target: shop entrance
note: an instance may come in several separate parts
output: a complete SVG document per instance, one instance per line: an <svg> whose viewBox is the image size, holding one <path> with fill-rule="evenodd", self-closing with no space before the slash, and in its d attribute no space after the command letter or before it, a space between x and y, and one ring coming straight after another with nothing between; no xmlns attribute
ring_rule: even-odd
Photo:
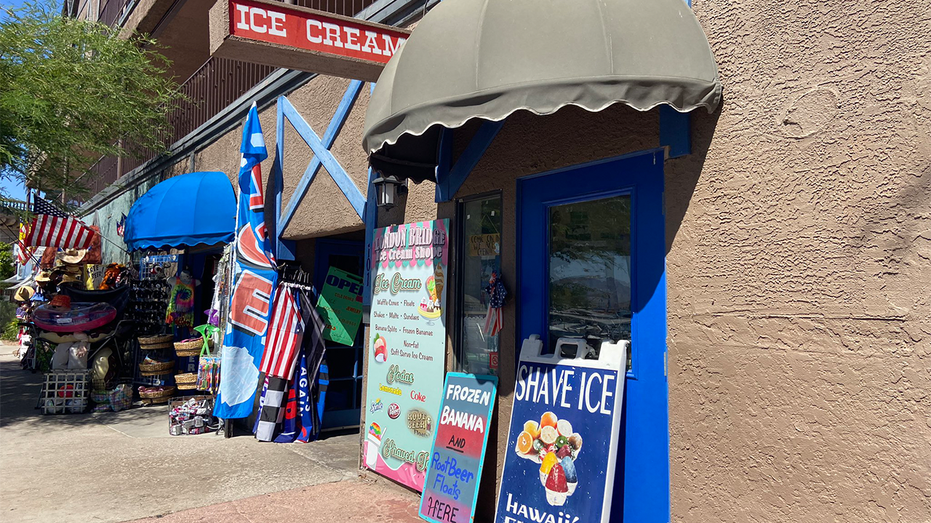
<svg viewBox="0 0 931 523"><path fill-rule="evenodd" d="M663 195L663 150L656 151L521 179L518 183L519 287L519 339L538 333L551 353L559 337L582 337L597 352L602 341L631 340L619 449L611 521L669 521L668 403L665 360L666 314Z"/></svg>
<svg viewBox="0 0 931 523"><path fill-rule="evenodd" d="M348 428L356 428L360 427L363 368L363 329L360 328L351 346L326 341L326 369L321 369L321 386L324 380L323 373L327 373L327 385L321 430L334 430ZM314 284L317 290L322 289L328 272L332 267L360 276L364 274L364 249L362 241L317 238L314 268Z"/></svg>

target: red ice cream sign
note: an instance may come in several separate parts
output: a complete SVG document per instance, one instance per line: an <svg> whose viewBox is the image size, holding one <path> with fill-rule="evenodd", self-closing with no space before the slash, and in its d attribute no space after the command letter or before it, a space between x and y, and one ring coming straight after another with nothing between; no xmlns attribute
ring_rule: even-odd
<svg viewBox="0 0 931 523"><path fill-rule="evenodd" d="M377 24L362 23L346 18L311 10L290 8L284 5L271 6L267 3L237 0L229 2L229 13L230 35L280 45L385 64L407 38L407 33Z"/></svg>

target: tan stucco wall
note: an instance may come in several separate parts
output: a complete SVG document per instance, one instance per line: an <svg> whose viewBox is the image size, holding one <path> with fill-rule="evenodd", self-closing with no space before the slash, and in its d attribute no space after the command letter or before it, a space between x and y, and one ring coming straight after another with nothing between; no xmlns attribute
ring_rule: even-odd
<svg viewBox="0 0 931 523"><path fill-rule="evenodd" d="M724 101L718 117L695 115L696 156L666 163L670 374L670 414L673 521L930 521L931 513L931 255L931 4L923 0L896 2L740 3L698 0L694 7L715 53L724 87Z"/></svg>

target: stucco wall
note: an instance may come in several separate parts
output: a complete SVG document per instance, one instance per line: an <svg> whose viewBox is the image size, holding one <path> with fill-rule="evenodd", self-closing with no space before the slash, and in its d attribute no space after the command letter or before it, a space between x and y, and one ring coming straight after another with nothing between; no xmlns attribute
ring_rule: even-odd
<svg viewBox="0 0 931 523"><path fill-rule="evenodd" d="M881 2L730 2L697 0L694 6L718 61L725 96L719 115L695 114L696 155L666 163L672 484L673 521L931 521L931 207L931 5L927 1Z"/></svg>

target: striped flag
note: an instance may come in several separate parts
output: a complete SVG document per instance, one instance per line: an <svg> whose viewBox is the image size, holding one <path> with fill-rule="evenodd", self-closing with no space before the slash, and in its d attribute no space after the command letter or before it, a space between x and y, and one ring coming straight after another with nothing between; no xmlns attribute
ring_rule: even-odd
<svg viewBox="0 0 931 523"><path fill-rule="evenodd" d="M27 246L26 242L30 229L29 225L21 222L16 252L17 251L18 260L20 265L25 265L30 259L37 248L28 246Z"/></svg>
<svg viewBox="0 0 931 523"><path fill-rule="evenodd" d="M290 380L293 374L297 360L298 352L301 346L304 332L304 325L298 307L291 289L287 287L280 287L275 298L267 346L263 356L260 371L265 373L269 377L277 377L286 381Z"/></svg>
<svg viewBox="0 0 931 523"><path fill-rule="evenodd" d="M121 215L121 219L117 222L116 231L119 237L124 238L126 221L127 217L123 212Z"/></svg>
<svg viewBox="0 0 931 523"><path fill-rule="evenodd" d="M25 241L26 246L38 246L55 247L63 249L86 249L90 247L94 232L80 220L67 214L40 197L34 196L33 212L36 216L32 223L31 227Z"/></svg>

